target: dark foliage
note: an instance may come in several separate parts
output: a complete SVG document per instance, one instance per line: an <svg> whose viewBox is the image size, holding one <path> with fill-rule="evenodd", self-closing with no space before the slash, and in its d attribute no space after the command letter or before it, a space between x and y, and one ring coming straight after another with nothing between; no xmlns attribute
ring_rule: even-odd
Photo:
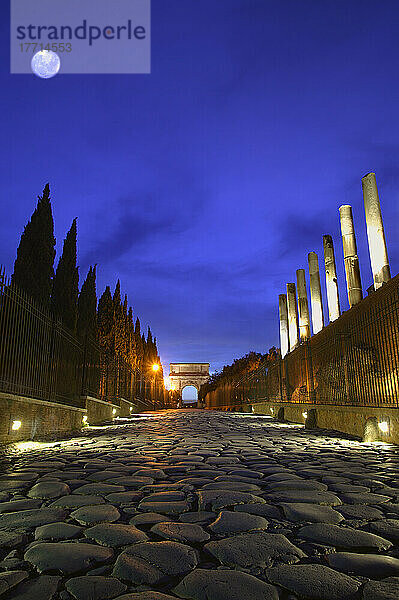
<svg viewBox="0 0 399 600"><path fill-rule="evenodd" d="M54 271L55 246L54 227L50 198L50 192L49 183L44 188L42 197L38 196L38 204L23 232L17 252L17 256L14 266L14 272L12 276L12 282L25 291L34 299L44 306L49 307Z"/></svg>
<svg viewBox="0 0 399 600"><path fill-rule="evenodd" d="M108 285L99 300L97 316L98 336L100 345L107 355L113 355L115 351L114 342L114 306L110 288Z"/></svg>
<svg viewBox="0 0 399 600"><path fill-rule="evenodd" d="M75 219L64 241L62 254L54 275L55 248L54 227L50 199L50 188L47 184L32 216L25 228L21 238L17 253L12 281L34 299L47 308L74 334L85 344L88 339L95 341L95 354L100 349L101 368L105 368L105 372L110 364L119 369L121 358L131 369L129 378L134 370L142 373L138 377L134 376L140 394L142 390L144 378L144 394L149 381L156 383L163 389L163 373L156 341L149 327L147 338L142 334L139 318L134 319L133 310L129 307L127 295L122 299L120 282L118 279L113 296L108 285L97 303L96 290L96 266L90 267L79 294L79 280L77 262L77 225ZM152 368L154 362L160 366L156 372Z"/></svg>
<svg viewBox="0 0 399 600"><path fill-rule="evenodd" d="M201 386L200 395L203 399L208 392L212 391L227 384L238 383L243 377L259 368L262 365L266 365L275 360L278 355L277 351L273 346L268 353L263 354L252 351L240 358L234 360L232 364L224 366L222 370L211 375L207 384Z"/></svg>
<svg viewBox="0 0 399 600"><path fill-rule="evenodd" d="M77 331L79 337L83 339L87 337L95 340L97 337L97 316L96 311L97 307L96 286L96 266L90 267L89 271L81 289L78 300L78 308Z"/></svg>
<svg viewBox="0 0 399 600"><path fill-rule="evenodd" d="M54 278L53 287L51 298L51 303L54 314L62 320L65 326L74 332L76 331L77 315L78 288L79 278L77 263L77 230L76 219L74 219L71 227L64 241L62 254L59 261Z"/></svg>

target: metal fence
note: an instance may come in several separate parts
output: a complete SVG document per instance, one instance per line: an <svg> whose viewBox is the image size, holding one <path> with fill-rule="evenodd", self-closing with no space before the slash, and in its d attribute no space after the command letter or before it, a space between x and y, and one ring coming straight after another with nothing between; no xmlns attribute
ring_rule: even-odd
<svg viewBox="0 0 399 600"><path fill-rule="evenodd" d="M142 374L139 369L134 369L121 357L109 357L102 353L95 340L88 338L81 340L70 332L51 312L41 306L8 280L4 269L0 267L0 392L29 397L76 406L83 406L87 395L117 404L121 398L134 403L141 408L152 407L156 400L158 408L163 402L163 389L151 378Z"/></svg>
<svg viewBox="0 0 399 600"><path fill-rule="evenodd" d="M98 371L99 375L99 385L96 397L116 403L122 398L140 405L144 408L158 408L164 405L165 401L164 389L159 380L154 376L149 375L145 376L140 369L133 367L120 356L108 356L105 354L100 354Z"/></svg>
<svg viewBox="0 0 399 600"><path fill-rule="evenodd" d="M240 408L252 403L266 401L274 402L307 403L354 406L384 407L399 408L399 274L345 313L314 336L291 352L282 360L277 360L267 366L263 365L237 382L229 384L228 388L220 388L208 394L207 405L213 407Z"/></svg>

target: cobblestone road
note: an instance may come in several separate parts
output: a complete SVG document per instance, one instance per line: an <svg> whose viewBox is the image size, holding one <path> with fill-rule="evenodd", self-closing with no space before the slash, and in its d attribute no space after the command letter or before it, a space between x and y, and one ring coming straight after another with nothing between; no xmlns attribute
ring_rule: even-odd
<svg viewBox="0 0 399 600"><path fill-rule="evenodd" d="M21 444L19 452L9 453L0 481L0 599L31 600L170 600L177 597L196 600L289 600L300 599L329 600L397 600L399 596L399 447L377 444L365 444L340 438L331 432L305 432L303 427L278 423L267 417L191 410L160 413L136 418L129 424L85 431L81 437L53 444Z"/></svg>

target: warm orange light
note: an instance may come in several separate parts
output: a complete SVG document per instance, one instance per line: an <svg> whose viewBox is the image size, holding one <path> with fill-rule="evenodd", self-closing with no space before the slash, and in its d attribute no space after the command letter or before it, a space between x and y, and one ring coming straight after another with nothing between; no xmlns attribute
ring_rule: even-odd
<svg viewBox="0 0 399 600"><path fill-rule="evenodd" d="M159 368L160 368L158 364L153 364L152 366L152 370L155 372L159 370Z"/></svg>

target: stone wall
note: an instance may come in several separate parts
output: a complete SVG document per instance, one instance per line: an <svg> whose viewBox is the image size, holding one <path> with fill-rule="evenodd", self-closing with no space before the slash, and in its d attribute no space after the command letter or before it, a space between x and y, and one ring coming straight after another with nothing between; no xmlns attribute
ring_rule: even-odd
<svg viewBox="0 0 399 600"><path fill-rule="evenodd" d="M139 412L139 408L138 404L133 403L121 398L120 401L120 411L119 416L122 417L127 417L131 415L132 414Z"/></svg>
<svg viewBox="0 0 399 600"><path fill-rule="evenodd" d="M86 404L87 420L90 425L99 425L107 421L111 421L114 417L121 416L121 410L119 406L88 396L86 399Z"/></svg>
<svg viewBox="0 0 399 600"><path fill-rule="evenodd" d="M37 438L51 434L56 436L64 432L68 432L80 430L82 426L82 420L86 410L82 408L78 408L66 406L59 404L4 393L0 393L0 443L10 443L22 440L27 440ZM20 429L15 430L12 429L13 422L17 421L21 423Z"/></svg>
<svg viewBox="0 0 399 600"><path fill-rule="evenodd" d="M309 428L331 429L349 434L360 438L365 441L378 441L399 444L399 411L394 408L350 407L323 405L282 403L262 402L252 404L254 414L266 414L290 422L303 424ZM386 422L388 431L382 431L377 424Z"/></svg>
<svg viewBox="0 0 399 600"><path fill-rule="evenodd" d="M48 437L59 437L67 433L80 431L84 423L83 419L87 416L87 423L91 425L99 425L118 416L127 416L131 414L130 409L131 403L123 400L120 407L116 405L90 397L82 398L82 404L87 408L79 408L41 400L4 393L0 393L0 443L12 443L17 441L38 439ZM20 427L13 430L13 423L20 423Z"/></svg>

